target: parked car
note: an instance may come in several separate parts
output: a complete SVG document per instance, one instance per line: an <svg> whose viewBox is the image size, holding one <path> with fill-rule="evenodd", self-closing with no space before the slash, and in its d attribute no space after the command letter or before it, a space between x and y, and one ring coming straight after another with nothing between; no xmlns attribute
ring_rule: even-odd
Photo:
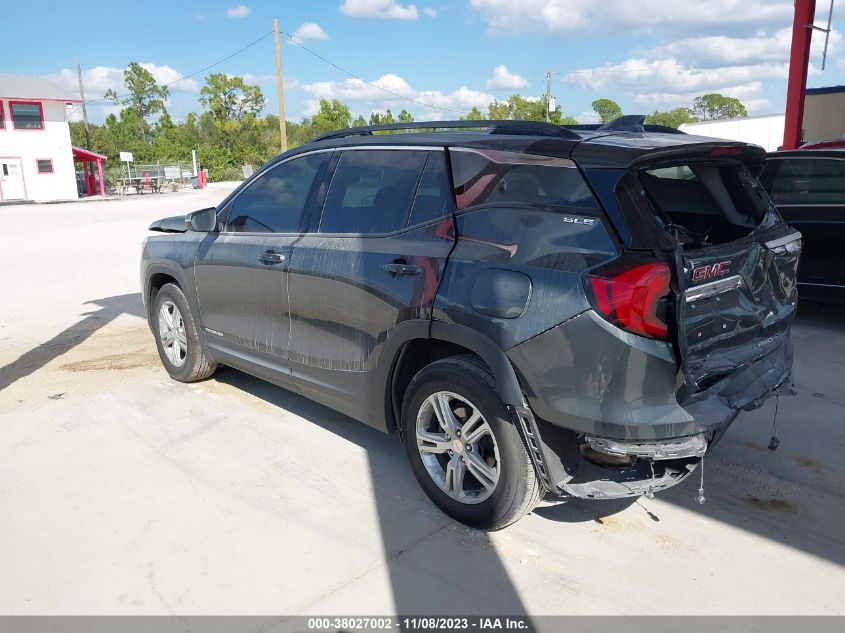
<svg viewBox="0 0 845 633"><path fill-rule="evenodd" d="M789 382L792 359L789 331L795 313L800 234L783 222L747 165L762 163L765 151L749 144L653 131L629 117L596 129L571 129L546 123L485 121L416 123L352 129L328 134L271 160L216 207L154 223L142 249L141 274L146 309L164 367L175 381L208 379L219 363L229 365L289 389L403 439L412 470L425 492L444 512L469 525L495 530L519 519L547 493L593 499L639 496L674 486L693 471L741 411L755 408Z"/></svg>
<svg viewBox="0 0 845 633"><path fill-rule="evenodd" d="M824 149L845 148L845 138L838 139L831 139L811 142L803 144L799 149Z"/></svg>
<svg viewBox="0 0 845 633"><path fill-rule="evenodd" d="M769 154L760 177L762 183L783 218L792 226L800 231L805 239L798 279L800 290L803 296L822 298L845 298L845 257L842 250L845 243L845 149L800 149Z"/></svg>

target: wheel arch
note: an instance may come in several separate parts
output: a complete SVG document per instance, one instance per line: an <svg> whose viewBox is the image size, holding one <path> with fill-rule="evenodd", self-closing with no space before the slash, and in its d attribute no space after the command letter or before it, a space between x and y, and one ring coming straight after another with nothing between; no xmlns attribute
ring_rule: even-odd
<svg viewBox="0 0 845 633"><path fill-rule="evenodd" d="M478 357L486 364L497 383L499 393L506 405L525 407L525 400L516 372L504 352L494 341L476 331L461 325L438 322L432 322L427 336L408 336L397 345L390 364L385 402L386 427L388 432L398 431L400 427L401 408L407 385L416 373L428 364L453 355L470 354Z"/></svg>
<svg viewBox="0 0 845 633"><path fill-rule="evenodd" d="M156 263L147 267L145 274L143 293L143 301L148 321L150 318L153 304L157 293L166 283L173 283L178 286L186 296L189 302L189 306L193 310L195 307L191 299L192 292L190 293L181 270L177 267L162 263Z"/></svg>

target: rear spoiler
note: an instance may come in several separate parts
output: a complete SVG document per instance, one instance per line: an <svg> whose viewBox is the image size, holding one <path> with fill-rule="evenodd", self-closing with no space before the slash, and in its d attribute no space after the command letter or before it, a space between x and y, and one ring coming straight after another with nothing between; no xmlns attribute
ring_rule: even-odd
<svg viewBox="0 0 845 633"><path fill-rule="evenodd" d="M658 165L670 161L676 163L680 160L727 159L743 163L751 168L761 165L765 161L767 154L765 149L757 145L742 142L714 139L713 142L689 143L678 145L668 149L657 150L645 153L629 163L628 168L639 168L646 166Z"/></svg>

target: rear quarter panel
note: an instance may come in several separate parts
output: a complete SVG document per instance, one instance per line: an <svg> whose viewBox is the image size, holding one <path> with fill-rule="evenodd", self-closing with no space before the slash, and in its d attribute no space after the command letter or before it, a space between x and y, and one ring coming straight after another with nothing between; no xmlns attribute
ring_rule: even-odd
<svg viewBox="0 0 845 633"><path fill-rule="evenodd" d="M434 307L434 319L469 327L491 339L502 349L506 350L587 310L589 306L582 284L584 270L618 257L618 249L606 220L597 213L569 213L529 207L507 206L486 206L458 214L456 221L458 240L448 261ZM526 307L524 294L496 281L501 275L490 275L491 270L512 271L530 279Z"/></svg>

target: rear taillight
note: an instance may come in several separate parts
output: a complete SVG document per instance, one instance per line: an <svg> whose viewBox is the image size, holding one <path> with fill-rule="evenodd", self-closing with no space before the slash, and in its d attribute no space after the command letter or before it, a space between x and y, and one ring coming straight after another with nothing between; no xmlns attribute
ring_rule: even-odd
<svg viewBox="0 0 845 633"><path fill-rule="evenodd" d="M668 264L661 262L638 263L626 266L621 260L610 265L592 271L587 276L587 286L593 304L602 316L612 323L628 331L641 335L654 338L665 338L667 334L667 325L664 319L665 304L662 300L670 294L671 273Z"/></svg>

